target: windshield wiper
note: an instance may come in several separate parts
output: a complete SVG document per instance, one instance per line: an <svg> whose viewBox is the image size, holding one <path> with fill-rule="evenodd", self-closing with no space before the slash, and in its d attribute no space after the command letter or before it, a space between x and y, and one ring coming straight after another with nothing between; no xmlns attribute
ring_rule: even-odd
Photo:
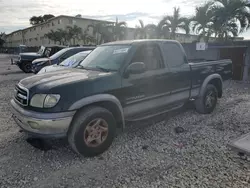
<svg viewBox="0 0 250 188"><path fill-rule="evenodd" d="M81 65L79 65L75 68L85 69L86 70L90 70L86 67Z"/></svg>
<svg viewBox="0 0 250 188"><path fill-rule="evenodd" d="M98 66L94 67L105 72L107 72L116 71L116 70L104 68L100 66Z"/></svg>

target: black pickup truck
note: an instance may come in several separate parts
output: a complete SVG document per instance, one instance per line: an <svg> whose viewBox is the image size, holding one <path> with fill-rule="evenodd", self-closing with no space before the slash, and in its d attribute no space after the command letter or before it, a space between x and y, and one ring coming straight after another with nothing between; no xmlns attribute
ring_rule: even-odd
<svg viewBox="0 0 250 188"><path fill-rule="evenodd" d="M217 103L217 99L222 97L223 82L232 78L232 64L231 60L227 60L193 63L188 63L183 47L177 41L159 40L136 40L134 41L122 41L104 44L98 47L89 54L78 67L61 71L41 74L29 77L22 80L16 85L15 92L15 96L11 101L14 119L19 126L25 131L34 136L41 137L68 137L69 144L77 152L86 156L92 156L97 155L105 151L111 144L114 138L117 128L125 128L125 122L144 120L180 107L189 101L193 101L198 112L204 114L211 113L214 109Z"/></svg>
<svg viewBox="0 0 250 188"><path fill-rule="evenodd" d="M11 60L12 64L16 64L20 69L26 73L31 73L32 71L32 61L39 58L45 57L49 57L62 49L66 47L65 46L57 45L50 45L48 46L41 46L38 52L30 52L20 53L17 57L16 59L11 58Z"/></svg>

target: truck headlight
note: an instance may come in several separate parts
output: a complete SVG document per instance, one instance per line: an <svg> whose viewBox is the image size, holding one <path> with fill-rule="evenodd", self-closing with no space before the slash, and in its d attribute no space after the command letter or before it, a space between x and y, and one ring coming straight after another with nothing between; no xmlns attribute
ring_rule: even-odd
<svg viewBox="0 0 250 188"><path fill-rule="evenodd" d="M44 108L50 108L55 106L58 102L60 98L60 95L56 94L49 94L45 97L44 104Z"/></svg>
<svg viewBox="0 0 250 188"><path fill-rule="evenodd" d="M35 94L31 99L30 105L34 107L43 108L49 108L53 107L57 104L60 99L60 95L56 94Z"/></svg>

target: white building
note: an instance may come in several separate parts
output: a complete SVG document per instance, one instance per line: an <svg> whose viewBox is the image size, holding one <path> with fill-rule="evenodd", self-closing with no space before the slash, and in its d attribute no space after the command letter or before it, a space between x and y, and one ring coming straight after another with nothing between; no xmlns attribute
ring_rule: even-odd
<svg viewBox="0 0 250 188"><path fill-rule="evenodd" d="M46 22L39 24L20 30L15 31L7 35L6 36L6 41L5 46L8 47L15 47L21 44L23 44L27 46L39 46L43 45L54 44L54 42L45 37L45 33L46 34L52 30L55 31L58 29L62 29L64 30L69 26L73 27L71 26L77 25L77 26L82 28L83 32L87 29L89 25L94 25L101 22L106 23L114 23L108 21L98 20L86 18L66 16L63 15L52 18ZM195 41L199 38L197 35L187 35L178 33L177 35L176 33L176 38L179 42L183 42L188 43ZM133 28L127 28L127 33L126 40L130 40L134 39L135 33L135 29ZM77 44L83 44L83 41L77 41ZM243 40L243 38L237 38L237 40ZM88 31L91 32L88 34L92 34L92 31Z"/></svg>

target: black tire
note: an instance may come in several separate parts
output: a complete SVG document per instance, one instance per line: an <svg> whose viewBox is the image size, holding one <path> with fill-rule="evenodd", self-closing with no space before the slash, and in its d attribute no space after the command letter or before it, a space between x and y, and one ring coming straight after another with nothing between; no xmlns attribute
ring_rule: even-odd
<svg viewBox="0 0 250 188"><path fill-rule="evenodd" d="M114 139L116 131L116 122L111 112L106 109L101 107L91 106L77 113L72 123L69 131L68 132L68 141L73 150L78 153L87 157L90 157L98 155L102 153L108 149L112 143ZM96 147L89 147L86 143L84 138L85 130L88 124L92 121L96 119L96 118L100 118L106 121L108 125L108 132L105 141L98 146Z"/></svg>
<svg viewBox="0 0 250 188"><path fill-rule="evenodd" d="M21 70L22 70L26 73L31 73L32 71L32 63L28 62L26 62L21 65Z"/></svg>
<svg viewBox="0 0 250 188"><path fill-rule="evenodd" d="M195 101L195 107L197 112L203 114L208 114L212 113L216 106L218 98L218 92L215 86L210 84L208 84L205 90L204 94L197 99ZM214 100L212 100L211 105L205 105L208 103L206 103L208 95L210 95L212 93L213 97L214 95Z"/></svg>

